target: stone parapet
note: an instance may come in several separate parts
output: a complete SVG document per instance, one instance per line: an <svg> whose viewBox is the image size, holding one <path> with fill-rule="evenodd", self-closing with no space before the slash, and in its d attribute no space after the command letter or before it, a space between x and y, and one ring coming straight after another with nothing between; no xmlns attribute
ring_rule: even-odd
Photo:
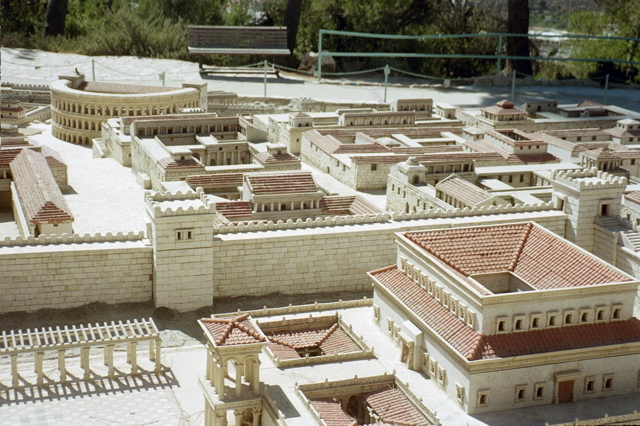
<svg viewBox="0 0 640 426"><path fill-rule="evenodd" d="M215 213L215 204L209 202L202 188L198 187L195 191L189 190L184 192L180 191L174 192L156 192L146 191L144 197L147 208L150 214L153 218L211 213ZM198 200L203 204L196 207L192 205L174 206L160 205L164 202L177 201Z"/></svg>
<svg viewBox="0 0 640 426"><path fill-rule="evenodd" d="M110 242L120 242L139 241L144 240L146 236L144 231L136 232L131 231L126 234L122 232L115 233L107 232L105 235L100 233L79 235L80 234L43 235L36 237L32 236L24 237L7 237L0 241L0 247L27 246L45 245L101 243Z"/></svg>
<svg viewBox="0 0 640 426"><path fill-rule="evenodd" d="M301 219L293 220L263 221L213 226L213 232L218 234L225 233L260 232L260 231L277 230L302 229L332 226L340 226L361 224L380 223L388 222L391 216L387 213L381 213L372 215L335 216L333 217L313 219L309 218L305 220Z"/></svg>
<svg viewBox="0 0 640 426"><path fill-rule="evenodd" d="M552 180L579 191L587 189L601 189L626 188L628 182L627 178L615 175L595 169L595 167L590 169L576 170L559 170L552 172ZM599 181L593 181L581 180L587 178L597 178Z"/></svg>
<svg viewBox="0 0 640 426"><path fill-rule="evenodd" d="M513 213L534 212L550 210L555 210L555 202L540 202L542 203L509 205L487 206L470 208L466 207L462 209L456 208L447 210L438 208L407 213L405 212L397 213L393 213L392 218L395 221L422 219L449 218L474 216L489 215L495 215Z"/></svg>

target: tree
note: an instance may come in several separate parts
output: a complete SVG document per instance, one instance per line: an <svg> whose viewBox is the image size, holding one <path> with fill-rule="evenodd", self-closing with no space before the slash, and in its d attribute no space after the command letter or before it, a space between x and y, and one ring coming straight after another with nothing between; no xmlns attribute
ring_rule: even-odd
<svg viewBox="0 0 640 426"><path fill-rule="evenodd" d="M68 0L49 0L47 6L46 15L45 36L55 36L64 34L66 17L68 10Z"/></svg>
<svg viewBox="0 0 640 426"><path fill-rule="evenodd" d="M508 14L507 29L508 33L521 34L528 34L529 28L529 0L508 0ZM529 41L528 37L508 37L507 42L507 56L529 57ZM506 66L508 72L514 71L528 75L532 75L532 67L531 60L527 59L516 59L512 60L507 60Z"/></svg>
<svg viewBox="0 0 640 426"><path fill-rule="evenodd" d="M289 49L293 52L296 46L296 42L297 34L300 18L302 7L302 0L287 0L287 4L285 12L284 20L284 24L287 28L287 44Z"/></svg>

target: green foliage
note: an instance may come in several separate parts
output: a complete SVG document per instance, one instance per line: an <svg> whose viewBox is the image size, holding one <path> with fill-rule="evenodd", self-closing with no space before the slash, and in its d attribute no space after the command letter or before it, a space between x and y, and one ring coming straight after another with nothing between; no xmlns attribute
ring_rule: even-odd
<svg viewBox="0 0 640 426"><path fill-rule="evenodd" d="M618 40L597 40L579 39L569 42L571 56L577 58L587 58L618 59L625 60L629 59L631 43L626 41ZM622 32L623 28L617 24L618 20L614 20L612 16L606 13L592 12L578 12L571 23L571 31L576 34L595 35L629 36L628 33ZM567 66L568 71L577 78L601 78L608 74L619 79L633 78L637 75L639 67L633 67L604 62L569 62Z"/></svg>

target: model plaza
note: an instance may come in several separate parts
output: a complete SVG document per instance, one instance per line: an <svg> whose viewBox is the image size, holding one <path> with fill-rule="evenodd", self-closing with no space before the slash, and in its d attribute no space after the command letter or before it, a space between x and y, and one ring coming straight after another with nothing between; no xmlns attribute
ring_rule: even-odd
<svg viewBox="0 0 640 426"><path fill-rule="evenodd" d="M88 82L83 74L63 75L46 85L9 85L2 103L3 128L0 163L0 311L7 319L36 312L44 317L35 325L0 329L0 424L89 424L324 425L574 424L639 422L640 360L640 111L588 100L576 103L537 98L517 104L506 99L467 109L417 94L363 107L359 99L306 103L298 110L255 111L236 94L219 92L218 82L197 81L174 87ZM115 307L112 314L96 322L46 320L48 314L96 302ZM190 345L177 344L168 316L194 315L192 311L207 312L195 321ZM119 307L149 304L156 310L152 318L133 317ZM224 300L238 301L240 309L215 309ZM268 306L245 309L246 301L260 298ZM295 297L299 304L281 303L282 297ZM335 300L313 303L323 293Z"/></svg>

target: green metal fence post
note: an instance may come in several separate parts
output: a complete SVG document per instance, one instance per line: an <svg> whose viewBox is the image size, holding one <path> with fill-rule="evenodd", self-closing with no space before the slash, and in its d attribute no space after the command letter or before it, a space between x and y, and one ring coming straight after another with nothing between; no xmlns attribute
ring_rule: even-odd
<svg viewBox="0 0 640 426"><path fill-rule="evenodd" d="M497 55L498 57L497 62L496 75L499 75L501 71L501 62L502 56L503 40L502 35L500 35L498 39L498 46Z"/></svg>
<svg viewBox="0 0 640 426"><path fill-rule="evenodd" d="M516 70L513 70L512 75L511 94L511 102L514 103L515 101L515 92L516 74Z"/></svg>
<svg viewBox="0 0 640 426"><path fill-rule="evenodd" d="M386 64L384 70L384 101L386 104L387 100L387 93L388 77L390 73L390 69L388 64Z"/></svg>
<svg viewBox="0 0 640 426"><path fill-rule="evenodd" d="M609 83L609 79L610 75L608 74L607 73L605 80L605 86L604 90L603 101L602 103L606 105L607 94Z"/></svg>
<svg viewBox="0 0 640 426"><path fill-rule="evenodd" d="M94 82L96 81L95 78L95 61L96 60L92 59L92 77Z"/></svg>
<svg viewBox="0 0 640 426"><path fill-rule="evenodd" d="M318 49L318 63L317 68L318 78L318 82L322 81L321 80L322 68L322 42L323 30L321 29L319 30Z"/></svg>
<svg viewBox="0 0 640 426"><path fill-rule="evenodd" d="M267 60L264 60L264 92L263 96L266 97L267 95Z"/></svg>

